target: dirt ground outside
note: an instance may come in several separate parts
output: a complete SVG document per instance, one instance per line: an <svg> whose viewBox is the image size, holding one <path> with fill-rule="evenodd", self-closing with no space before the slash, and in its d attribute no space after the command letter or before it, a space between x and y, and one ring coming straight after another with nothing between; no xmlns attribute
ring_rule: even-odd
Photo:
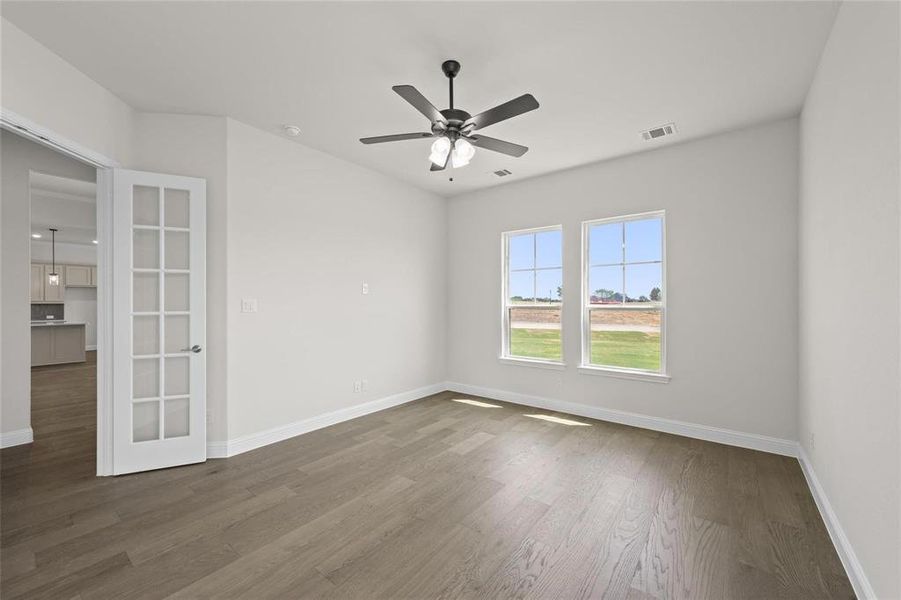
<svg viewBox="0 0 901 600"><path fill-rule="evenodd" d="M626 310L604 309L591 311L591 324L593 330L634 330L641 331L650 330L659 331L661 320L660 310ZM561 315L561 308L547 308L513 307L511 311L511 321L514 328L528 328L532 326L537 329L553 329L559 327Z"/></svg>

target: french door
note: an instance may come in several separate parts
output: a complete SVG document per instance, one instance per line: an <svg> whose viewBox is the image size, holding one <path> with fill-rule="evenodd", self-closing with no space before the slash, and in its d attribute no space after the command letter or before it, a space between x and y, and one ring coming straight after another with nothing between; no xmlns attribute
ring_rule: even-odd
<svg viewBox="0 0 901 600"><path fill-rule="evenodd" d="M206 185L203 179L117 169L113 175L113 475L206 461L205 273Z"/></svg>

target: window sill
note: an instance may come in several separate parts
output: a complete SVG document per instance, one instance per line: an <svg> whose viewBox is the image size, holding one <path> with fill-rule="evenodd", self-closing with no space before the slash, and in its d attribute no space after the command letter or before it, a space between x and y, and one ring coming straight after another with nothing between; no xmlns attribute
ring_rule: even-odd
<svg viewBox="0 0 901 600"><path fill-rule="evenodd" d="M580 365L577 370L583 374L604 376L658 383L668 383L672 377L666 374L636 371L604 367Z"/></svg>
<svg viewBox="0 0 901 600"><path fill-rule="evenodd" d="M518 366L524 366L555 370L564 370L566 367L565 363L561 362L550 361L522 358L506 357L502 356L497 359L503 364Z"/></svg>

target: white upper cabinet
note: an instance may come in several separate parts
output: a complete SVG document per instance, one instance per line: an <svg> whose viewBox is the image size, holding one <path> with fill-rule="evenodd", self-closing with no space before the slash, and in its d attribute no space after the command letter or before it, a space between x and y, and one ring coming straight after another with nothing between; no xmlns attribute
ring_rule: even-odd
<svg viewBox="0 0 901 600"><path fill-rule="evenodd" d="M95 287L92 272L96 268L86 265L65 265L65 285L68 287Z"/></svg>

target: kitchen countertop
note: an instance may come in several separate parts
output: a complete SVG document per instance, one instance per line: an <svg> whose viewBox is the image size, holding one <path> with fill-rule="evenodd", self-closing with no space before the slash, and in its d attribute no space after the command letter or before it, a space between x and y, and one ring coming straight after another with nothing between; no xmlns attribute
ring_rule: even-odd
<svg viewBox="0 0 901 600"><path fill-rule="evenodd" d="M85 322L73 321L55 321L52 320L48 321L31 321L31 327L47 327L51 326L55 327L74 326L84 326L87 324Z"/></svg>

